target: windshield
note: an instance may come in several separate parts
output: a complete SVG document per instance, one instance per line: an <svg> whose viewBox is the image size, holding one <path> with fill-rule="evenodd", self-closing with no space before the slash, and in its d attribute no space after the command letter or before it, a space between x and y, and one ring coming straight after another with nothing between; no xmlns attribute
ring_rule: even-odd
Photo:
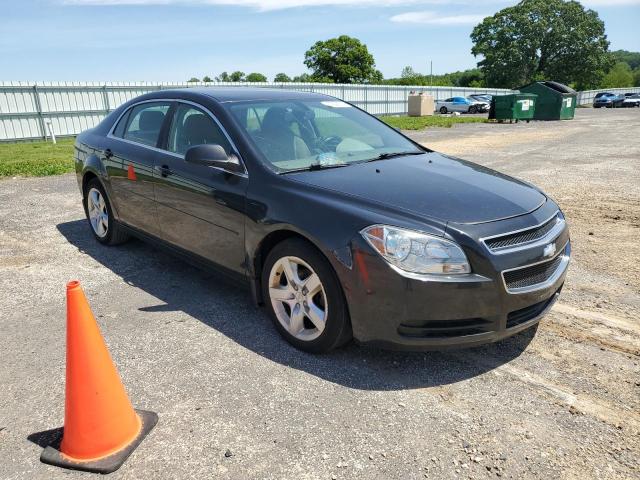
<svg viewBox="0 0 640 480"><path fill-rule="evenodd" d="M399 153L415 154L424 152L396 131L363 112L340 100L304 100L240 102L226 105L267 161L279 172L283 172L320 167L342 166L382 158Z"/></svg>

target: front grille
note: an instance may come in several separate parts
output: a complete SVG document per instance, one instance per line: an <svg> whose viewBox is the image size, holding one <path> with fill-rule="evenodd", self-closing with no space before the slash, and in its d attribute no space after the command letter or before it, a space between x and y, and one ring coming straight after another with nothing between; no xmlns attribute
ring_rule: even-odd
<svg viewBox="0 0 640 480"><path fill-rule="evenodd" d="M563 259L563 252L562 252L554 258L545 262L515 270L503 272L504 280L508 290L528 287L543 283L553 276Z"/></svg>
<svg viewBox="0 0 640 480"><path fill-rule="evenodd" d="M415 325L401 324L398 328L398 333L404 336L418 338L446 338L472 335L486 332L490 330L491 322L485 319L479 318L469 318L471 319L425 321Z"/></svg>
<svg viewBox="0 0 640 480"><path fill-rule="evenodd" d="M522 244L530 243L545 237L556 225L559 220L557 216L554 217L542 225L530 229L485 240L485 243L490 250L498 250L503 248L516 246Z"/></svg>
<svg viewBox="0 0 640 480"><path fill-rule="evenodd" d="M556 292L548 299L530 306L510 312L507 317L506 328L512 328L524 323L538 316L555 300L556 296L560 291L560 289Z"/></svg>

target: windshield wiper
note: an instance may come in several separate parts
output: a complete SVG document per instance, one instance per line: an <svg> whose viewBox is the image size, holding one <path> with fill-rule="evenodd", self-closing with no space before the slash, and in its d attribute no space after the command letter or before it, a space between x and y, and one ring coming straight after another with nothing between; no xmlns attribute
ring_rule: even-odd
<svg viewBox="0 0 640 480"><path fill-rule="evenodd" d="M405 151L403 152L392 152L382 153L377 156L370 159L365 160L364 162L371 162L375 161L388 159L401 156L416 155L420 155L426 152L418 151Z"/></svg>
<svg viewBox="0 0 640 480"><path fill-rule="evenodd" d="M295 172L306 171L315 171L334 168L346 167L350 165L347 163L337 164L333 164L313 163L308 166L289 170L281 172L281 174L286 174Z"/></svg>

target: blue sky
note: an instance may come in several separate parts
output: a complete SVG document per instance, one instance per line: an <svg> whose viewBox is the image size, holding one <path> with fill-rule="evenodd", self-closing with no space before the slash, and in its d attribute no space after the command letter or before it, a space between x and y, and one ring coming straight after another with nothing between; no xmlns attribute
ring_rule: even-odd
<svg viewBox="0 0 640 480"><path fill-rule="evenodd" d="M315 41L345 34L356 37L365 42L385 77L398 76L403 66L410 65L417 71L427 72L429 61L433 60L434 74L474 67L476 62L470 51L469 32L482 18L517 2L505 0L130 0L0 0L0 80L57 81L184 81L192 76L214 76L223 71L263 72L271 79L275 73L284 72L291 76L304 72L304 53ZM583 4L596 10L605 23L612 49L640 50L640 0L584 0Z"/></svg>

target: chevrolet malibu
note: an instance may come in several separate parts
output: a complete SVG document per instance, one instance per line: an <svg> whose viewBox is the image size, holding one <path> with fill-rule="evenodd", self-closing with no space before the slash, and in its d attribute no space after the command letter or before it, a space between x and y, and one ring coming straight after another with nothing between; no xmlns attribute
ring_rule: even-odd
<svg viewBox="0 0 640 480"><path fill-rule="evenodd" d="M400 349L434 349L494 342L535 326L556 300L564 283L571 250L567 223L557 204L534 186L472 163L440 154L422 146L353 105L325 95L240 87L157 91L128 101L106 117L98 126L79 135L75 145L75 168L89 227L100 244L115 245L135 236L166 248L188 260L250 285L253 300L266 308L280 334L295 347L311 352L325 352L354 339L360 343Z"/></svg>

